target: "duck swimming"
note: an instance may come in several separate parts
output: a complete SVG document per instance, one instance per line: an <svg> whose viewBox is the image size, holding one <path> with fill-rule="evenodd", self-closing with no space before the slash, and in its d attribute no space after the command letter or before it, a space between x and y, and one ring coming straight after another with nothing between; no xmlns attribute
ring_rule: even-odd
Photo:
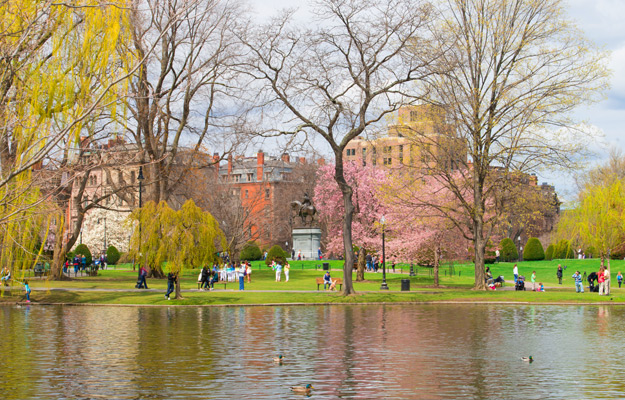
<svg viewBox="0 0 625 400"><path fill-rule="evenodd" d="M282 363L284 358L283 359L283 355L280 354L278 357L273 358L273 360L276 364L277 363L281 364Z"/></svg>
<svg viewBox="0 0 625 400"><path fill-rule="evenodd" d="M294 393L305 394L310 394L313 387L311 384L307 384L306 386L295 386L291 387L291 389Z"/></svg>
<svg viewBox="0 0 625 400"><path fill-rule="evenodd" d="M522 361L529 362L531 362L529 363L533 362L533 359L531 355L528 357L522 357Z"/></svg>

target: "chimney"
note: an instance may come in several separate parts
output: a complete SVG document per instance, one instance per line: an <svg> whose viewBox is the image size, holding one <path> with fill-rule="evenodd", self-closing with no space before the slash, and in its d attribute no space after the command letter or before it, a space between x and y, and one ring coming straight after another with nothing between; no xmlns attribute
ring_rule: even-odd
<svg viewBox="0 0 625 400"><path fill-rule="evenodd" d="M260 151L257 154L257 181L262 181L263 179L263 174L264 158L264 154L262 150L258 150Z"/></svg>
<svg viewBox="0 0 625 400"><path fill-rule="evenodd" d="M299 157L299 163L302 164L306 164L306 158L304 157Z"/></svg>
<svg viewBox="0 0 625 400"><path fill-rule="evenodd" d="M229 176L232 172L233 166L233 156L234 155L230 154L228 156L228 174Z"/></svg>
<svg viewBox="0 0 625 400"><path fill-rule="evenodd" d="M284 163L288 163L290 162L290 158L288 152L287 154L286 152L282 154L281 159Z"/></svg>
<svg viewBox="0 0 625 400"><path fill-rule="evenodd" d="M325 164L325 160L324 158L320 158L317 160L317 164L320 166L324 166Z"/></svg>

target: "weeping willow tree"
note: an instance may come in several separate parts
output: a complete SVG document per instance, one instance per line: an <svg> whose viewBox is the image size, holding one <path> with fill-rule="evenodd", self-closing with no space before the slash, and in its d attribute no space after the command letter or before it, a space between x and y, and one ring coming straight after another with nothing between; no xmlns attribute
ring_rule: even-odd
<svg viewBox="0 0 625 400"><path fill-rule="evenodd" d="M24 268L32 266L41 250L33 247L34 243L41 243L41 235L46 235L52 222L50 202L56 200L64 182L39 174L41 181L37 182L33 169L41 170L45 163L58 168L70 160L81 135L85 135L87 124L95 120L100 113L115 113L118 107L119 92L128 90L125 85L132 63L132 54L120 54L116 51L120 43L129 39L127 0L81 0L69 3L55 2L51 0L0 0L0 240L3 244L0 256L5 265ZM57 242L64 237L63 204L57 204L55 215ZM53 267L53 276L60 276L60 264L65 256L57 254ZM25 237L24 232L30 232L33 236Z"/></svg>
<svg viewBox="0 0 625 400"><path fill-rule="evenodd" d="M615 177L611 181L588 187L580 194L580 199L573 209L564 213L558 224L556 234L558 239L567 239L572 243L576 243L586 248L593 246L601 260L601 266L603 267L607 258L608 270L610 266L610 251L625 240L625 186L622 180Z"/></svg>
<svg viewBox="0 0 625 400"><path fill-rule="evenodd" d="M128 219L135 229L131 238L130 255L141 264L150 266L153 276L164 277L163 264L167 262L167 269L172 272L181 274L184 268L192 267L198 267L217 260L217 246L226 249L226 239L217 222L210 213L204 211L195 205L192 200L188 200L179 211L174 211L163 201L157 204L151 201L139 209L134 210ZM179 279L176 284L176 299L181 298Z"/></svg>

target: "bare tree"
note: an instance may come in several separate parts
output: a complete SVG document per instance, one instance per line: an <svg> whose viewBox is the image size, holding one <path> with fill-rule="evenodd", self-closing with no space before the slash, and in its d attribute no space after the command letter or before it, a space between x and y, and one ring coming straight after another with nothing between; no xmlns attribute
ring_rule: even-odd
<svg viewBox="0 0 625 400"><path fill-rule="evenodd" d="M343 151L353 139L369 130L373 130L386 116L408 100L406 94L426 73L425 68L433 58L431 49L421 40L432 16L431 6L424 2L397 0L385 1L326 0L316 2L315 13L318 19L318 28L310 30L299 29L292 24L290 13L242 38L250 52L249 73L256 82L263 85L260 100L266 117L275 121L274 130L267 134L312 134L320 136L330 147L335 159L335 179L342 192L345 208L343 238L346 257L344 269L344 295L353 294L352 273L354 261L351 230L354 211L352 200L352 189L346 181L343 170ZM421 57L407 57L407 49L419 48Z"/></svg>
<svg viewBox="0 0 625 400"><path fill-rule="evenodd" d="M139 152L146 167L146 200L161 201L170 201L173 192L190 170L196 168L198 160L194 155L208 148L222 147L222 154L227 154L233 146L234 131L232 127L237 111L232 99L234 93L232 64L237 56L236 42L230 32L238 26L242 11L236 1L204 0L169 0L156 2L138 0L133 2L131 22L133 39L129 49L144 61L132 80L127 104L133 119L127 126L130 135L139 148ZM185 157L178 157L182 151L187 153ZM153 55L145 57L153 47Z"/></svg>
<svg viewBox="0 0 625 400"><path fill-rule="evenodd" d="M505 194L514 186L515 174L537 172L541 169L555 167L571 168L588 146L570 114L576 106L595 100L607 86L606 54L594 50L570 21L566 20L562 2L558 0L508 0L448 0L439 25L440 47L449 47L440 60L447 66L445 74L432 75L428 85L431 102L440 106L445 123L452 128L449 133L456 142L466 147L468 157L457 158L457 165L445 165L445 152L430 152L439 163L431 175L459 200L459 207L453 210L430 204L464 229L475 248L475 289L485 289L484 268L484 251L493 228L498 223L506 204ZM418 129L413 133L421 150L433 136L419 133Z"/></svg>

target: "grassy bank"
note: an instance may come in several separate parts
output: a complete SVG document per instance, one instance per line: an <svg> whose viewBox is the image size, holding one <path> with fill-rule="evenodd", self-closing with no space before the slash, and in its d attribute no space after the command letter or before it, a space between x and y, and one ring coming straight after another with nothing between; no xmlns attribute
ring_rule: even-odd
<svg viewBox="0 0 625 400"><path fill-rule="evenodd" d="M430 268L417 268L417 276L409 277L407 268L400 274L400 266L396 266L396 273L387 273L388 292L379 292L382 277L382 273L366 273L364 282L353 282L357 296L344 297L335 292L317 292L315 278L323 276L319 261L295 261L292 265L289 281L275 282L275 273L265 266L255 262L251 283L246 283L244 292L238 292L238 283L229 283L225 291L219 284L213 292L197 292L198 269L188 269L183 272L181 283L184 299L167 301L163 296L167 283L165 279L148 279L148 287L158 292L133 289L138 275L128 265L102 271L95 277L79 276L68 281L53 281L43 278L30 278L33 302L46 303L141 304L165 305L170 304L205 305L230 304L236 305L253 304L302 303L429 302L448 301L541 302L550 303L609 302L618 303L625 302L625 287L619 290L615 277L617 271L625 266L622 260L612 261L612 295L608 297L599 296L595 293L576 294L571 276L576 269L589 273L598 269L599 260L559 260L518 263L520 273L528 277L536 270L537 280L543 282L548 288L546 293L504 291L478 292L470 290L474 281L472 264L455 264L452 269L447 266L441 268L440 277L441 288L432 288L433 280ZM18 284L2 291L0 302L14 303L23 297L22 286ZM495 276L502 275L511 281L513 263L498 263L490 266ZM557 285L556 270L558 263L567 265L562 285ZM341 261L332 261L332 277L342 277ZM400 292L402 279L410 279L411 292Z"/></svg>

